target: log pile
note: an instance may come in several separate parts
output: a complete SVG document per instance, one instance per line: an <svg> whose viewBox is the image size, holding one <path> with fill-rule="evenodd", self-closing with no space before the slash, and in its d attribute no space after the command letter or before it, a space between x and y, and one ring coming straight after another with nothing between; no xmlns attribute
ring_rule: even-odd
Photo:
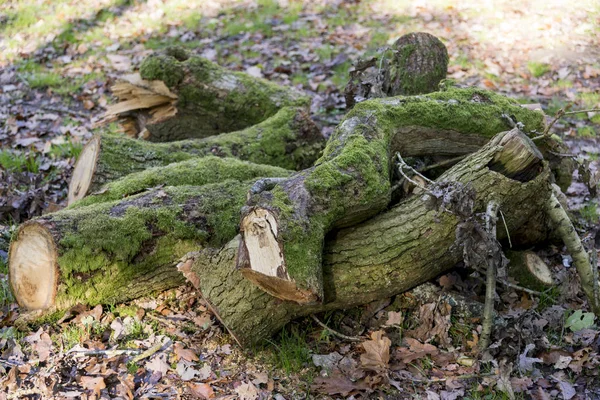
<svg viewBox="0 0 600 400"><path fill-rule="evenodd" d="M555 220L560 234L572 250L585 285L594 285L589 264L569 229L569 223L557 209L555 180L564 186L573 166L562 158L551 157L561 145L547 137L535 144L530 138L545 130L544 115L497 94L475 88L458 88L447 85L440 91L426 94L376 98L356 103L326 142L304 108L309 100L292 90L223 69L177 48L146 59L139 78L117 87L122 101L109 110L108 119L127 117L134 136L101 135L91 140L82 152L71 181L68 208L22 224L10 245L9 264L11 287L20 306L47 313L81 303L93 305L120 302L181 285L187 278L198 288L214 312L240 344L246 345L268 337L293 318L320 311L351 307L394 295L416 286L453 267L467 255L480 222L475 216L494 201L506 217L506 229L497 230L501 241L506 234L526 245L547 239ZM392 192L397 185L396 153L407 159L429 160L446 169L434 180L424 177L419 191L399 199ZM584 288L595 311L600 309L589 288ZM540 268L531 267L529 276Z"/></svg>

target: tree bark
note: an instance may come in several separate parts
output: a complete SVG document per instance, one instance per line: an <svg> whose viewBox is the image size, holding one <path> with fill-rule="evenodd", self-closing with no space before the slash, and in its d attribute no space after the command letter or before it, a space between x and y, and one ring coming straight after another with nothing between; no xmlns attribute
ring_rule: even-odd
<svg viewBox="0 0 600 400"><path fill-rule="evenodd" d="M263 79L256 78L241 72L230 71L198 56L192 55L182 48L172 47L161 53L152 55L145 59L140 67L141 78L128 76L128 81L119 83L113 87L113 92L121 101L107 109L107 121L112 116L126 116L125 128L130 136L159 142L198 138L239 130L258 124L274 114L283 107L296 106L307 108L310 104L310 98L296 89L283 87Z"/></svg>
<svg viewBox="0 0 600 400"><path fill-rule="evenodd" d="M319 130L302 108L285 107L272 117L257 125L237 132L233 132L198 140L189 140L166 143L151 143L116 135L103 135L94 137L84 148L75 166L69 187L68 205L100 189L103 185L129 174L197 157L212 155L222 157L233 157L259 164L265 164L292 170L299 170L310 167L320 154L325 142Z"/></svg>
<svg viewBox="0 0 600 400"><path fill-rule="evenodd" d="M303 303L323 301L323 289L321 264L322 248L325 234L333 228L353 225L382 211L390 202L390 177L391 159L397 151L404 157L465 154L474 151L495 134L506 129L507 123L502 114L513 113L523 123L526 131L540 131L543 126L543 114L525 109L508 99L482 90L450 88L446 91L422 96L376 99L357 105L338 126L330 138L322 156L314 166L287 179L271 184L254 187L242 215L241 229L242 237L238 266L246 277L274 296ZM504 160L500 163L508 167L510 163Z"/></svg>
<svg viewBox="0 0 600 400"><path fill-rule="evenodd" d="M220 250L207 249L192 255L183 265L183 269L196 283L218 317L240 344L248 345L270 336L288 322L297 317L327 310L348 308L392 296L433 278L462 260L462 249L456 243L457 229L462 222L456 215L431 207L432 196L428 194L423 196L413 196L390 210L357 226L343 229L328 237L324 252L323 263L324 300L321 304L303 305L271 296L246 280L241 272L233 268L239 255L241 239L237 237ZM459 182L472 185L476 192L475 211L482 212L490 200L497 201L506 218L508 231L512 232L529 220L542 217L545 201L550 197L549 170L545 164L531 181L523 182L509 178L488 168L495 156L505 149L496 140L446 172L438 182ZM506 238L505 229L499 229L499 239ZM526 140L520 135L513 140Z"/></svg>

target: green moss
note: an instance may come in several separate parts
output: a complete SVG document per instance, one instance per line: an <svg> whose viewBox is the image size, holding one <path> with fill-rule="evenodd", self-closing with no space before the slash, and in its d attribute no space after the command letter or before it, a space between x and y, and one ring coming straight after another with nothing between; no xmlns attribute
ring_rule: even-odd
<svg viewBox="0 0 600 400"><path fill-rule="evenodd" d="M205 246L219 247L237 234L240 210L244 203L251 182L226 181L201 187L187 186L162 188L157 192L133 196L126 201L101 203L75 209L68 209L43 218L48 218L63 232L58 263L60 268L61 282L56 302L57 308L64 308L78 302L89 304L104 304L122 301L158 290L163 290L183 283L183 276L173 268L180 256ZM139 285L138 280L143 280L145 284Z"/></svg>
<svg viewBox="0 0 600 400"><path fill-rule="evenodd" d="M145 59L140 68L140 74L143 79L150 80L161 80L171 89L183 81L185 74L184 68L180 64L175 57L165 55L154 55Z"/></svg>
<svg viewBox="0 0 600 400"><path fill-rule="evenodd" d="M71 208L77 208L96 203L120 199L149 189L160 185L169 186L180 186L185 185L200 186L211 183L222 182L228 180L245 181L253 178L264 177L278 177L289 176L291 172L281 168L246 162L233 158L220 158L211 156L200 158L195 158L161 167L150 168L146 170L128 175L116 181L106 184L98 194L89 196L75 203Z"/></svg>
<svg viewBox="0 0 600 400"><path fill-rule="evenodd" d="M546 74L551 69L549 64L530 61L532 62L528 62L527 67L529 71L533 77L538 78Z"/></svg>
<svg viewBox="0 0 600 400"><path fill-rule="evenodd" d="M283 87L267 80L254 78L245 73L229 71L201 57L191 56L180 47L169 47L164 53L150 56L141 64L140 73L144 79L161 79L178 95L177 116L147 127L155 141L173 140L185 137L204 137L223 132L229 132L254 125L273 115L282 107L291 106L307 107L310 103L309 97L292 89Z"/></svg>

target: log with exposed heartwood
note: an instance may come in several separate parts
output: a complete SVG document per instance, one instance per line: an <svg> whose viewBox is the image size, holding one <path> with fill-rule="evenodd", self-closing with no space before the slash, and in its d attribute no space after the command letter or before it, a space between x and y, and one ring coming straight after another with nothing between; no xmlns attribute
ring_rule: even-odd
<svg viewBox="0 0 600 400"><path fill-rule="evenodd" d="M197 187L167 187L136 195L120 201L106 202L65 210L30 221L19 228L10 250L10 268L11 284L19 304L32 309L60 309L79 303L93 304L118 302L181 284L183 278L175 266L180 257L199 248L204 248L194 259L193 273L204 295L228 328L240 342L245 343L265 337L291 318L313 311L335 308L343 308L389 296L419 284L454 265L461 257L461 247L454 246L456 226L461 222L455 215L442 211L432 196L414 196L381 215L355 227L343 229L327 244L324 259L324 297L321 305L302 306L294 302L277 300L245 280L234 268L238 239L220 248L237 234L239 213L252 182L229 181ZM497 199L505 213L509 231L513 231L530 219L542 218L543 202L550 192L549 171L537 153L527 146L511 146L516 141L527 141L524 136L513 132L500 135L489 144L454 167L440 178L440 182L470 182L476 193L475 211L492 198Z"/></svg>
<svg viewBox="0 0 600 400"><path fill-rule="evenodd" d="M473 259L471 233L480 231L476 215L493 200L506 218L506 228L497 230L500 237L509 233L513 243L533 244L547 238L553 224L571 252L592 309L600 314L597 274L558 199L560 192L554 181L564 188L570 182L573 165L558 142L548 135L535 145L528 137L545 131L544 115L497 94L475 88L459 89L445 83L437 93L374 99L358 103L333 132L323 151L323 138L303 108L309 100L295 92L243 74L229 72L178 48L149 57L142 66L142 77L120 87L123 102L115 105L111 115L128 116L136 134L155 141L192 137L201 138L157 144L113 135L97 136L84 148L75 168L69 191L70 208L26 222L17 230L10 245L9 264L10 283L18 303L26 308L46 311L62 309L78 303L93 304L124 301L180 285L186 277L199 288L217 316L240 343L248 344L266 337L295 317L325 310L350 307L385 298L425 282L465 258ZM426 157L438 167L461 160L418 193L392 204L392 172L396 153L408 158ZM416 57L415 62L445 63L442 48L432 59ZM406 87L402 70L397 72L397 88ZM410 39L409 49L423 41Z"/></svg>
<svg viewBox="0 0 600 400"><path fill-rule="evenodd" d="M507 98L477 89L450 89L426 95L376 99L357 104L346 116L330 137L322 156L314 166L288 178L256 185L252 188L247 205L242 212L240 253L238 265L244 275L275 297L307 304L323 301L323 289L321 259L324 237L331 229L356 224L382 211L390 202L390 169L393 156L397 151L405 158L431 155L450 156L470 153L479 148L495 134L507 128L507 122L502 115L512 115L521 122L526 132L539 131L543 125L543 114L522 107Z"/></svg>
<svg viewBox="0 0 600 400"><path fill-rule="evenodd" d="M324 139L319 130L302 108L285 107L268 119L258 124L240 131L227 133L203 139L188 140L166 143L153 143L129 138L119 135L105 135L95 136L84 148L75 166L69 187L68 205L89 194L97 191L105 184L127 175L154 167L163 166L185 160L210 155L221 157L233 157L259 164L270 165L292 170L299 170L310 167L319 155L324 145Z"/></svg>
<svg viewBox="0 0 600 400"><path fill-rule="evenodd" d="M128 76L111 88L120 102L108 107L107 114L103 122L108 122L119 118L128 136L160 142L205 137L221 133L239 130L258 124L274 114L283 107L292 106L307 108L310 104L310 98L296 89L281 86L266 80L256 78L244 73L227 70L201 57L192 54L180 47L170 47L145 59L140 68L140 74Z"/></svg>

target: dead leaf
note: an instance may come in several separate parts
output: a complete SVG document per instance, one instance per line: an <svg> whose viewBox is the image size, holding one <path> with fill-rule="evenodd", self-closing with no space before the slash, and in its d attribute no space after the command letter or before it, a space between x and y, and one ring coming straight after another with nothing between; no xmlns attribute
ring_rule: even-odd
<svg viewBox="0 0 600 400"><path fill-rule="evenodd" d="M187 384L188 388L192 395L199 399L210 399L215 398L215 394L212 388L209 384L201 383L194 383L188 382Z"/></svg>
<svg viewBox="0 0 600 400"><path fill-rule="evenodd" d="M175 353L179 359L183 359L191 362L200 360L193 350L184 348L181 342L176 342L174 345L173 349Z"/></svg>
<svg viewBox="0 0 600 400"><path fill-rule="evenodd" d="M312 384L311 389L316 392L331 395L337 395L348 396L352 394L356 394L369 388L363 381L354 382L341 374L337 373L329 377L317 377Z"/></svg>
<svg viewBox="0 0 600 400"><path fill-rule="evenodd" d="M260 392L252 383L244 383L233 390L238 394L240 400L254 400L258 399Z"/></svg>
<svg viewBox="0 0 600 400"><path fill-rule="evenodd" d="M88 390L92 390L94 395L98 396L100 393L100 391L106 387L103 377L82 376L80 380L82 387Z"/></svg>
<svg viewBox="0 0 600 400"><path fill-rule="evenodd" d="M360 356L361 363L364 368L378 371L387 368L389 363L389 351L391 342L388 338L383 336L384 332L382 331L376 331L371 334L372 339L362 343L365 353Z"/></svg>
<svg viewBox="0 0 600 400"><path fill-rule="evenodd" d="M405 343L408 344L409 348L403 347L399 347L397 351L397 357L399 361L405 364L409 364L415 360L421 359L427 356L434 356L440 353L438 348L433 345L427 343L423 344L417 340L412 338L405 338Z"/></svg>
<svg viewBox="0 0 600 400"><path fill-rule="evenodd" d="M519 369L522 371L532 371L535 363L542 363L543 359L528 357L527 354L536 347L534 344L528 344L525 349L524 352L519 355Z"/></svg>

